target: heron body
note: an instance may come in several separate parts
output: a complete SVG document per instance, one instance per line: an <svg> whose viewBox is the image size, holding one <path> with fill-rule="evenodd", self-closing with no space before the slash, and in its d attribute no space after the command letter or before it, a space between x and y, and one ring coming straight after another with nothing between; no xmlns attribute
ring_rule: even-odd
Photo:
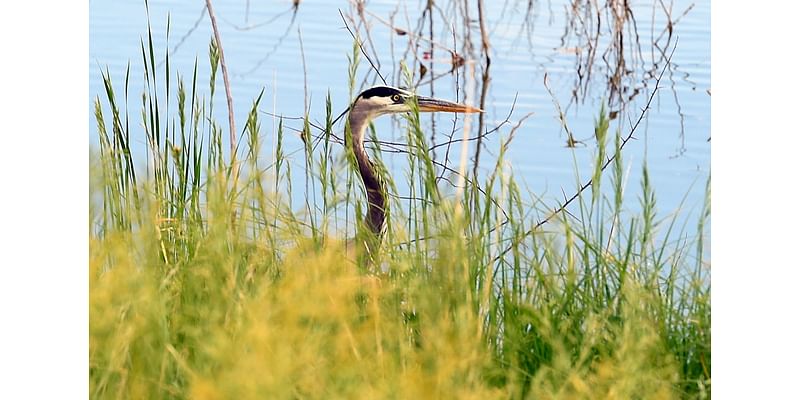
<svg viewBox="0 0 800 400"><path fill-rule="evenodd" d="M357 165L366 193L368 204L367 213L364 220L364 226L368 229L370 236L365 242L367 251L371 255L380 243L385 224L388 207L387 195L385 187L364 147L364 139L366 131L372 119L387 114L411 112L415 103L419 112L448 112L466 113L481 112L482 110L467 105L434 98L419 96L402 89L386 86L376 86L359 93L349 110L348 121L350 129L350 134L349 138Z"/></svg>

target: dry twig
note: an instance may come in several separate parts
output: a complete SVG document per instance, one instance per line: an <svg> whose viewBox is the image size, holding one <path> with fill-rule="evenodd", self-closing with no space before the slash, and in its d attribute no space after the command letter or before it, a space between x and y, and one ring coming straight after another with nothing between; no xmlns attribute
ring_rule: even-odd
<svg viewBox="0 0 800 400"><path fill-rule="evenodd" d="M236 134L233 104L233 99L231 91L227 66L225 60L223 48L220 35L217 24L217 22L212 5L211 0L206 0L206 7L211 21L215 39L219 53L221 66L222 70L228 110L230 147L231 157L231 166L235 171L236 149Z"/></svg>

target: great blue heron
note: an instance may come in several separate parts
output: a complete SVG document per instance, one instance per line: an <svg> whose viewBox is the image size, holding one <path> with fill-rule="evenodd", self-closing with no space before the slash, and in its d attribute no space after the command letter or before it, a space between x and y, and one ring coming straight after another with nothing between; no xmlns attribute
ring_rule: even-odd
<svg viewBox="0 0 800 400"><path fill-rule="evenodd" d="M480 109L463 104L427 97L419 96L402 89L386 86L375 86L364 91L358 95L349 110L350 141L361 178L365 187L368 204L367 213L364 220L364 224L371 234L365 241L366 249L370 255L374 254L375 247L380 244L387 214L387 197L384 185L364 148L364 138L367 127L372 119L386 114L411 112L415 104L419 112L445 112L468 113L483 112Z"/></svg>

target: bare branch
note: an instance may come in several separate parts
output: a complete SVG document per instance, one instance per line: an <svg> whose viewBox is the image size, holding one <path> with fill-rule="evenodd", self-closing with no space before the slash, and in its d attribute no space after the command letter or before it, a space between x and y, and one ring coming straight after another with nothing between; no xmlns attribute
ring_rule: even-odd
<svg viewBox="0 0 800 400"><path fill-rule="evenodd" d="M601 168L601 172L605 170L615 159L628 142L632 139L635 132L647 113L654 98L659 89L659 85L666 71L670 64L676 48L675 46L656 80L656 85L645 106L642 110L637 120L621 143L619 149L605 161ZM545 218L537 223L535 226L523 234L513 239L512 243L497 256L493 261L495 262L503 257L512 248L514 244L518 244L521 239L530 235L557 215L562 212L566 211L567 206L580 196L586 189L592 185L593 180L590 178L573 196L566 200L557 208Z"/></svg>
<svg viewBox="0 0 800 400"><path fill-rule="evenodd" d="M362 41L358 39L354 33L350 28L343 13L339 8L339 12L343 22L344 22L346 28L353 38L357 43L361 52L368 61L372 67L376 72L385 85L387 84L386 80L385 80L377 66L373 62L370 56L366 52L362 45Z"/></svg>
<svg viewBox="0 0 800 400"><path fill-rule="evenodd" d="M227 66L225 60L223 48L217 24L217 22L212 5L211 0L206 0L206 6L211 21L216 43L219 50L220 62L222 69L228 110L230 147L231 157L231 167L235 169L236 149L236 134L233 105L233 99L231 91Z"/></svg>

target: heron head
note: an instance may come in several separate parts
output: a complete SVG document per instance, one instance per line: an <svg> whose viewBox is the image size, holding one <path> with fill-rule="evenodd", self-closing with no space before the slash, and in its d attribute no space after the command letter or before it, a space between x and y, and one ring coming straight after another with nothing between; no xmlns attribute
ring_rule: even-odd
<svg viewBox="0 0 800 400"><path fill-rule="evenodd" d="M462 104L440 99L420 96L402 89L386 86L375 86L360 93L356 99L352 107L352 111L375 117L386 114L408 112L412 111L415 103L420 112L446 112L469 113L482 112L481 109Z"/></svg>

